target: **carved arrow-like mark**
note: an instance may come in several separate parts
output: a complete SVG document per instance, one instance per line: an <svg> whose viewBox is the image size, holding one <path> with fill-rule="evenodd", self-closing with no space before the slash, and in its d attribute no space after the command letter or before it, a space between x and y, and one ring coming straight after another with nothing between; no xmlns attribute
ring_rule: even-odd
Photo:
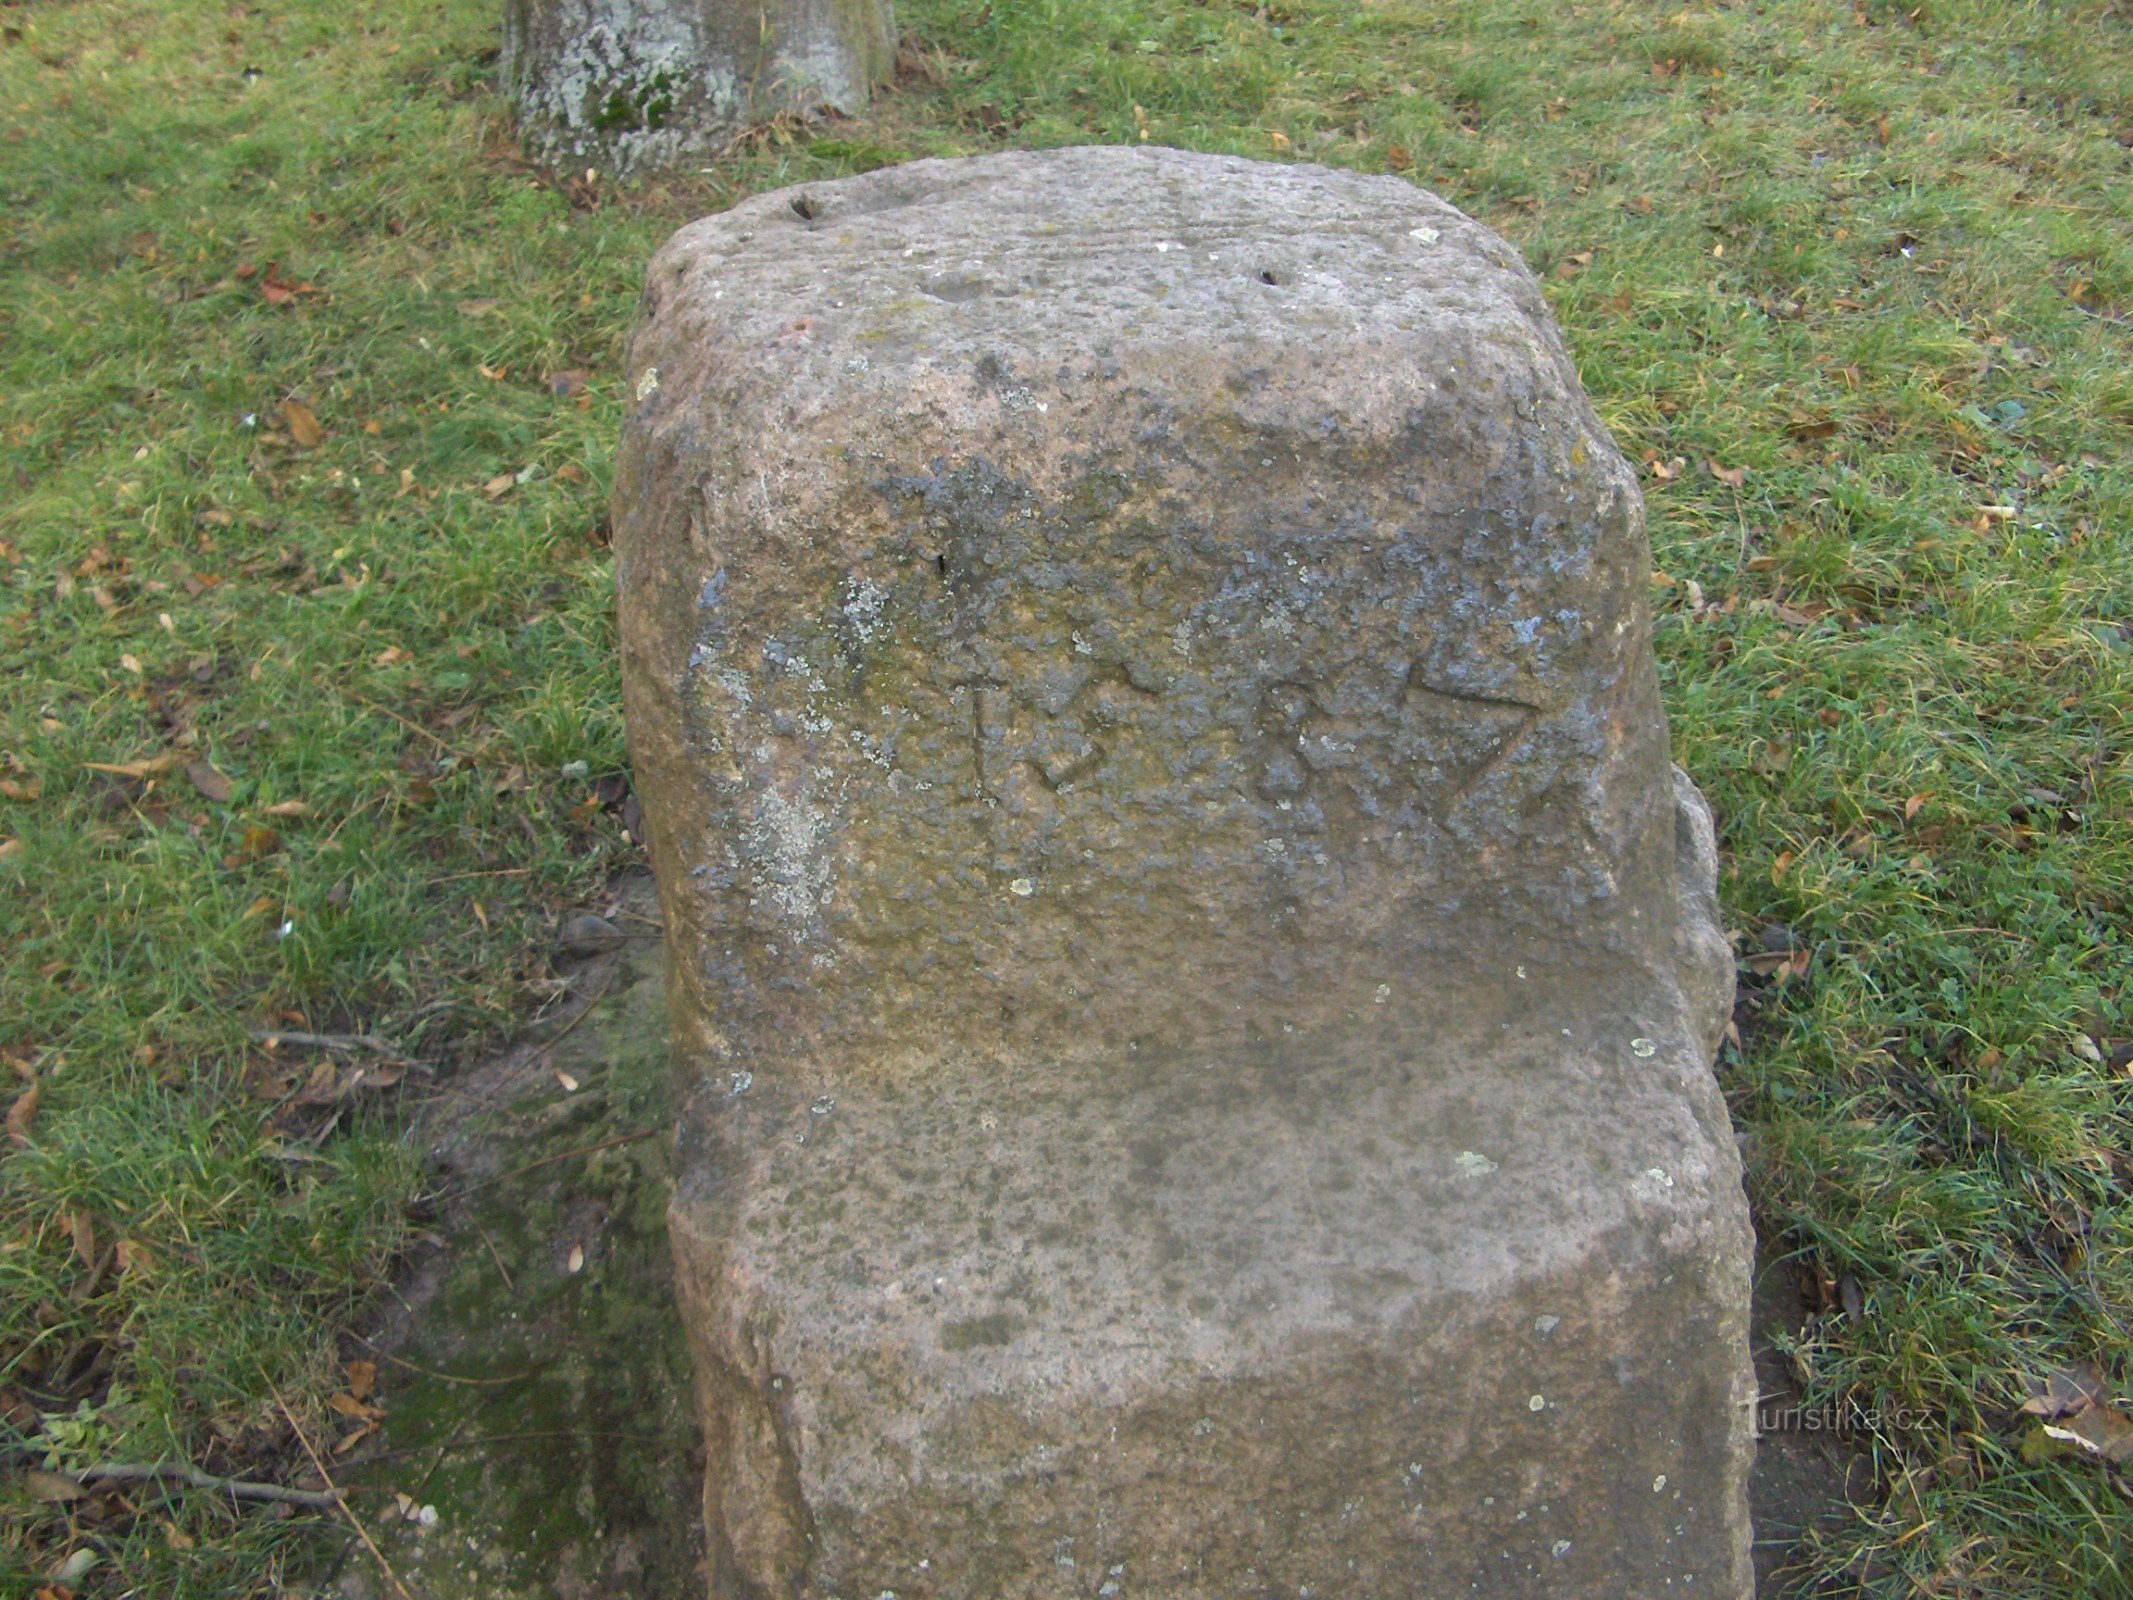
<svg viewBox="0 0 2133 1600"><path fill-rule="evenodd" d="M1452 785L1447 801L1455 804L1496 771L1523 742L1541 716L1543 708L1527 701L1460 690L1419 681L1411 672L1405 696L1411 717L1427 722L1440 736L1451 735L1451 743L1468 745L1467 769Z"/></svg>

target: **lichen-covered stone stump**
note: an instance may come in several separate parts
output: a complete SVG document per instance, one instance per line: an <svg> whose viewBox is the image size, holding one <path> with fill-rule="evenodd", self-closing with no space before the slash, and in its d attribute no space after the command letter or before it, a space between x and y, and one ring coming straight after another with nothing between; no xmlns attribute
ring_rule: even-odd
<svg viewBox="0 0 2133 1600"><path fill-rule="evenodd" d="M671 1007L686 1094L670 1228L698 1375L714 1595L916 1600L1746 1596L1749 1228L1727 1116L1709 1068L1732 991L1707 811L1670 762L1649 642L1646 539L1635 481L1588 405L1536 285L1502 240L1405 181L1156 150L1083 149L915 165L759 197L680 231L654 261L627 363L631 409L615 490L627 715L671 949Z"/></svg>
<svg viewBox="0 0 2133 1600"><path fill-rule="evenodd" d="M534 155L551 162L588 158L619 173L672 165L690 155L714 150L744 123L828 109L855 114L893 70L895 35L890 0L505 0L500 78L516 110L521 140Z"/></svg>

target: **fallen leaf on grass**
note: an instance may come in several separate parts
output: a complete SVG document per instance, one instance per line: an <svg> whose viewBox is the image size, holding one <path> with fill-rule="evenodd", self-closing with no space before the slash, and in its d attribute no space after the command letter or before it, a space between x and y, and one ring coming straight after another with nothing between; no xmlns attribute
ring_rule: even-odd
<svg viewBox="0 0 2133 1600"><path fill-rule="evenodd" d="M1906 822L1913 820L1930 800L1930 794L1920 793L1911 796L1905 801L1903 811Z"/></svg>
<svg viewBox="0 0 2133 1600"><path fill-rule="evenodd" d="M86 1210L74 1210L63 1215L74 1250L84 1266L93 1268L96 1260L96 1237L93 1219Z"/></svg>
<svg viewBox="0 0 2133 1600"><path fill-rule="evenodd" d="M458 309L464 315L471 318L478 318L489 315L497 310L499 302L494 298L466 299L458 302Z"/></svg>
<svg viewBox="0 0 2133 1600"><path fill-rule="evenodd" d="M287 819L300 818L307 816L310 810L307 802L301 799L293 799L274 803L264 808L264 814L271 817Z"/></svg>
<svg viewBox="0 0 2133 1600"><path fill-rule="evenodd" d="M377 1430L378 1423L369 1421L337 1440L332 1447L332 1453L336 1455L345 1455L359 1443Z"/></svg>
<svg viewBox="0 0 2133 1600"><path fill-rule="evenodd" d="M133 779L144 779L165 774L179 764L179 753L167 751L159 755L133 762L113 764L99 763L84 763L84 769Z"/></svg>
<svg viewBox="0 0 2133 1600"><path fill-rule="evenodd" d="M359 1401L367 1401L374 1392L377 1368L375 1362L367 1359L357 1359L346 1363L344 1370L348 1378L348 1392Z"/></svg>
<svg viewBox="0 0 2133 1600"><path fill-rule="evenodd" d="M323 442L324 433L313 412L303 403L294 399L287 399L282 402L280 410L292 438L300 449L314 449Z"/></svg>
<svg viewBox="0 0 2133 1600"><path fill-rule="evenodd" d="M75 1501L85 1497L88 1491L72 1480L55 1474L34 1470L25 1473L23 1482L35 1499L47 1503Z"/></svg>
<svg viewBox="0 0 2133 1600"><path fill-rule="evenodd" d="M316 286L308 282L290 282L279 277L278 262L269 262L260 280L261 295L270 305L281 306L291 303L301 295L318 293Z"/></svg>
<svg viewBox="0 0 2133 1600"><path fill-rule="evenodd" d="M1811 952L1805 949L1757 952L1743 959L1743 964L1758 976L1775 978L1778 987L1805 977L1811 961Z"/></svg>
<svg viewBox="0 0 2133 1600"><path fill-rule="evenodd" d="M35 802L42 794L42 777L32 777L25 781L9 779L0 779L0 796L16 802Z"/></svg>
<svg viewBox="0 0 2133 1600"><path fill-rule="evenodd" d="M154 1265L154 1256L148 1247L131 1238L121 1238L116 1245L116 1265L122 1274L148 1270Z"/></svg>
<svg viewBox="0 0 2133 1600"><path fill-rule="evenodd" d="M2019 1409L2023 1413L2054 1420L2077 1413L2101 1402L2106 1389L2102 1375L2093 1364L2085 1364L2079 1368L2055 1370L2045 1377L2024 1380L2029 1396Z"/></svg>
<svg viewBox="0 0 2133 1600"><path fill-rule="evenodd" d="M6 1130L10 1143L17 1148L27 1146L30 1141L30 1134L41 1100L41 1087L33 1082L14 1099L6 1115Z"/></svg>
<svg viewBox="0 0 2133 1600"><path fill-rule="evenodd" d="M1744 485L1748 474L1748 469L1741 467L1726 468L1721 466L1715 458L1706 461L1706 468L1716 480L1730 488L1739 489Z"/></svg>
<svg viewBox="0 0 2133 1600"><path fill-rule="evenodd" d="M548 384L553 394L560 398L574 397L584 390L589 382L590 374L588 370L574 368L556 372L549 377Z"/></svg>
<svg viewBox="0 0 2133 1600"><path fill-rule="evenodd" d="M2049 1438L2076 1444L2089 1453L2114 1464L2121 1464L2133 1458L2133 1422L2111 1406L2096 1404L2064 1420L2063 1424L2044 1423L2041 1431Z"/></svg>
<svg viewBox="0 0 2133 1600"><path fill-rule="evenodd" d="M201 795L216 803L226 802L235 788L231 779L217 770L209 761L195 761L185 768L187 778Z"/></svg>
<svg viewBox="0 0 2133 1600"><path fill-rule="evenodd" d="M507 472L498 474L485 482L482 486L483 494L492 499L499 498L513 487L516 481L515 475Z"/></svg>
<svg viewBox="0 0 2133 1600"><path fill-rule="evenodd" d="M351 1093L358 1090L377 1091L396 1086L404 1077L404 1069L396 1065L372 1065L357 1067L352 1071L344 1087L344 1093Z"/></svg>
<svg viewBox="0 0 2133 1600"><path fill-rule="evenodd" d="M350 1392L343 1391L330 1396L327 1402L328 1407L339 1414L361 1421L373 1422L385 1415L381 1409L367 1403Z"/></svg>
<svg viewBox="0 0 2133 1600"><path fill-rule="evenodd" d="M333 1103L341 1097L342 1088L337 1072L330 1061L320 1060L313 1065L305 1085L296 1097L299 1104L315 1106Z"/></svg>
<svg viewBox="0 0 2133 1600"><path fill-rule="evenodd" d="M1665 483L1677 480L1686 468L1685 458L1677 456L1665 461L1659 459L1655 451L1647 456L1645 464L1649 474L1655 482Z"/></svg>

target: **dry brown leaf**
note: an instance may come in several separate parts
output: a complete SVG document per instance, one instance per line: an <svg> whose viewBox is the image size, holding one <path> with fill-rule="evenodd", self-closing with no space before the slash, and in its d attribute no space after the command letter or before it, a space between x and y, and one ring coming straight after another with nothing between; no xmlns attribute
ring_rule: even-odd
<svg viewBox="0 0 2133 1600"><path fill-rule="evenodd" d="M132 762L112 764L100 763L84 763L85 769L128 778L143 779L163 775L179 764L179 753L167 751L156 756Z"/></svg>
<svg viewBox="0 0 2133 1600"><path fill-rule="evenodd" d="M512 473L500 473L485 482L482 487L483 493L491 499L499 498L513 487L516 480Z"/></svg>
<svg viewBox="0 0 2133 1600"><path fill-rule="evenodd" d="M8 1139L13 1146L20 1148L29 1145L31 1132L41 1099L41 1087L33 1081L11 1104L5 1119Z"/></svg>
<svg viewBox="0 0 2133 1600"><path fill-rule="evenodd" d="M375 1389L377 1368L374 1360L358 1359L347 1363L344 1368L349 1384L348 1392L359 1401L368 1401Z"/></svg>
<svg viewBox="0 0 2133 1600"><path fill-rule="evenodd" d="M1930 800L1930 794L1920 793L1910 796L1906 801L1903 809L1905 821L1913 820Z"/></svg>
<svg viewBox="0 0 2133 1600"><path fill-rule="evenodd" d="M552 393L558 397L565 398L574 397L585 389L591 375L587 369L573 368L554 373L547 380Z"/></svg>
<svg viewBox="0 0 2133 1600"><path fill-rule="evenodd" d="M373 1421L364 1424L338 1440L332 1447L332 1452L336 1455L344 1455L364 1439L376 1431L378 1424Z"/></svg>
<svg viewBox="0 0 2133 1600"><path fill-rule="evenodd" d="M287 819L300 818L307 816L310 810L307 802L301 799L292 799L274 803L264 808L264 814L271 817Z"/></svg>
<svg viewBox="0 0 2133 1600"><path fill-rule="evenodd" d="M2053 1420L2079 1412L2101 1401L2106 1390L2101 1372L2092 1364L2084 1363L2081 1367L2055 1370L2046 1377L2025 1380L2030 1395L2019 1409L2023 1413Z"/></svg>
<svg viewBox="0 0 2133 1600"><path fill-rule="evenodd" d="M116 1244L116 1264L121 1274L147 1270L152 1267L155 1259L151 1250L137 1240L122 1238Z"/></svg>
<svg viewBox="0 0 2133 1600"><path fill-rule="evenodd" d="M327 1406L339 1414L361 1421L373 1422L385 1415L383 1410L358 1398L351 1392L344 1391L328 1397Z"/></svg>
<svg viewBox="0 0 2133 1600"><path fill-rule="evenodd" d="M44 1502L69 1502L83 1498L88 1493L80 1484L56 1474L32 1470L24 1474L24 1483L35 1499Z"/></svg>
<svg viewBox="0 0 2133 1600"><path fill-rule="evenodd" d="M227 801L233 791L232 780L215 768L210 762L203 760L188 764L185 770L188 779L199 793L213 802L219 803Z"/></svg>
<svg viewBox="0 0 2133 1600"><path fill-rule="evenodd" d="M289 399L282 402L280 410L292 438L300 449L314 449L323 442L324 434L313 412L300 401Z"/></svg>
<svg viewBox="0 0 2133 1600"><path fill-rule="evenodd" d="M96 1260L96 1237L93 1219L86 1209L77 1209L66 1214L66 1223L74 1250L84 1266L93 1268Z"/></svg>
<svg viewBox="0 0 2133 1600"><path fill-rule="evenodd" d="M458 304L458 308L462 314L471 318L479 318L493 313L498 307L499 302L492 298L462 300Z"/></svg>
<svg viewBox="0 0 2133 1600"><path fill-rule="evenodd" d="M1285 133L1279 130L1269 131L1268 138L1273 149L1278 153L1287 153L1293 149L1292 139Z"/></svg>
<svg viewBox="0 0 2133 1600"><path fill-rule="evenodd" d="M1744 485L1749 471L1744 467L1723 468L1714 458L1706 461L1707 469L1715 479L1730 488L1739 489Z"/></svg>
<svg viewBox="0 0 2133 1600"><path fill-rule="evenodd" d="M41 777L32 777L26 780L0 779L0 796L16 802L33 802L40 798L43 786Z"/></svg>
<svg viewBox="0 0 2133 1600"><path fill-rule="evenodd" d="M271 305L280 306L290 304L300 295L318 292L315 285L307 282L293 282L280 278L277 262L269 262L260 280L261 296Z"/></svg>
<svg viewBox="0 0 2133 1600"><path fill-rule="evenodd" d="M2075 1443L2090 1453L2114 1464L2123 1463L2133 1458L2133 1421L2112 1407L2098 1403L2066 1418L2059 1424L2045 1423L2042 1430L2050 1437Z"/></svg>

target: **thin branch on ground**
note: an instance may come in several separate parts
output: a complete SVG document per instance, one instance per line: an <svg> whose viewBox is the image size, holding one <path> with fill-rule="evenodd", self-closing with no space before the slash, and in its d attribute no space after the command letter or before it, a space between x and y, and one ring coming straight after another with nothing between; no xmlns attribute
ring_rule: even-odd
<svg viewBox="0 0 2133 1600"><path fill-rule="evenodd" d="M53 1475L84 1485L101 1481L145 1482L175 1480L199 1489L226 1494L235 1499L290 1504L318 1510L340 1510L340 1499L331 1492L302 1490L279 1485L218 1476L186 1462L165 1462L150 1464L126 1463L104 1463L76 1472L58 1472Z"/></svg>
<svg viewBox="0 0 2133 1600"><path fill-rule="evenodd" d="M324 1034L269 1028L254 1028L248 1036L255 1042L273 1047L284 1044L341 1053L369 1052L404 1062L410 1059L395 1045L372 1034Z"/></svg>

